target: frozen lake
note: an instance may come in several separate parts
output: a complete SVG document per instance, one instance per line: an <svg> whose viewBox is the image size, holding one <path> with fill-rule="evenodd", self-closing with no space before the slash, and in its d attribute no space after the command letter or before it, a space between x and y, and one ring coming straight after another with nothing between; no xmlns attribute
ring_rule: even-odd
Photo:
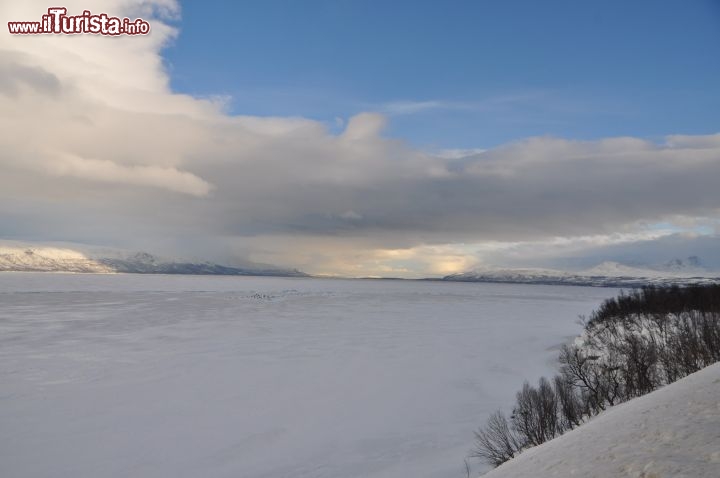
<svg viewBox="0 0 720 478"><path fill-rule="evenodd" d="M463 461L472 443L472 432L499 406L508 405L523 382L553 372L558 346L581 331L577 315L590 313L603 299L617 294L615 289L555 286L397 281L224 277L0 273L0 477L228 477L330 477L464 477Z"/></svg>

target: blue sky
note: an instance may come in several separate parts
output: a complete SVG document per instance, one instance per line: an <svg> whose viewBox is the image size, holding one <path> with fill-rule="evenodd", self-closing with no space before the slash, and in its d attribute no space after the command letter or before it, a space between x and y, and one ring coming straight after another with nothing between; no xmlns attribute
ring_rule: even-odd
<svg viewBox="0 0 720 478"><path fill-rule="evenodd" d="M528 136L548 135L572 139L591 139L623 135L655 139L671 133L713 134L720 122L720 55L713 54L720 44L720 2L709 0L601 1L433 1L269 0L261 2L183 2L179 36L164 53L174 90L200 96L228 95L231 113L265 116L303 116L335 125L335 118L346 118L362 111L379 111L391 117L387 134L429 149L490 147Z"/></svg>

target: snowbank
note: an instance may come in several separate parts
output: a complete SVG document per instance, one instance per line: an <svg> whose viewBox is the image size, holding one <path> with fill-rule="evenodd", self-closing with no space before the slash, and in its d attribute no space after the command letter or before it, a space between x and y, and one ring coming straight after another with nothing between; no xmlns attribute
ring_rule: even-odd
<svg viewBox="0 0 720 478"><path fill-rule="evenodd" d="M715 364L654 392L614 407L582 426L540 446L527 450L518 457L485 474L485 478L561 477L606 478L620 477L645 478L704 478L717 478L720 474L720 364Z"/></svg>

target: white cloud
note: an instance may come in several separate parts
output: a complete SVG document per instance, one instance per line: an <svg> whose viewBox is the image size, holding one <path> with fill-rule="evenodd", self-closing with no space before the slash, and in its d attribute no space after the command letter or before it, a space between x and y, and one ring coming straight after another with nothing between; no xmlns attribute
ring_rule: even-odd
<svg viewBox="0 0 720 478"><path fill-rule="evenodd" d="M486 149L476 148L472 148L470 149L445 149L439 151L433 154L439 158L448 159L459 159L480 154L486 151Z"/></svg>
<svg viewBox="0 0 720 478"><path fill-rule="evenodd" d="M211 191L212 187L209 183L188 172L183 172L176 169L153 166L123 166L108 160L88 159L72 155L64 154L47 163L49 173L61 176L71 176L79 178L104 182L147 186L163 188L172 191L198 196L205 196Z"/></svg>
<svg viewBox="0 0 720 478"><path fill-rule="evenodd" d="M428 101L397 101L386 103L380 106L380 111L389 115L403 115L414 114L430 110L447 109L463 109L466 107L461 104L445 101L430 100Z"/></svg>
<svg viewBox="0 0 720 478"><path fill-rule="evenodd" d="M372 139L378 135L386 125L386 120L382 115L371 113L362 113L350 119L341 138L351 141L365 140Z"/></svg>

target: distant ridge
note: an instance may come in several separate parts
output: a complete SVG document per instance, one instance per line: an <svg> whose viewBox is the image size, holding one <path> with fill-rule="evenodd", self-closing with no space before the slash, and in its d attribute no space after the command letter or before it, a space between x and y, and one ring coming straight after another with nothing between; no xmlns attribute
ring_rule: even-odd
<svg viewBox="0 0 720 478"><path fill-rule="evenodd" d="M54 247L8 247L0 246L0 271L29 272L110 273L163 274L225 275L244 276L267 276L304 277L308 275L298 270L267 267L242 267L226 266L208 262L185 262L161 260L150 254L142 252L122 257L94 257L70 248Z"/></svg>
<svg viewBox="0 0 720 478"><path fill-rule="evenodd" d="M595 286L614 287L639 287L647 285L683 285L720 282L720 272L704 270L698 257L693 256L684 260L675 259L658 266L632 266L610 261L601 263L592 268L577 272L568 272L559 270L534 268L516 269L510 268L480 269L446 276L441 280L467 282L485 282Z"/></svg>

